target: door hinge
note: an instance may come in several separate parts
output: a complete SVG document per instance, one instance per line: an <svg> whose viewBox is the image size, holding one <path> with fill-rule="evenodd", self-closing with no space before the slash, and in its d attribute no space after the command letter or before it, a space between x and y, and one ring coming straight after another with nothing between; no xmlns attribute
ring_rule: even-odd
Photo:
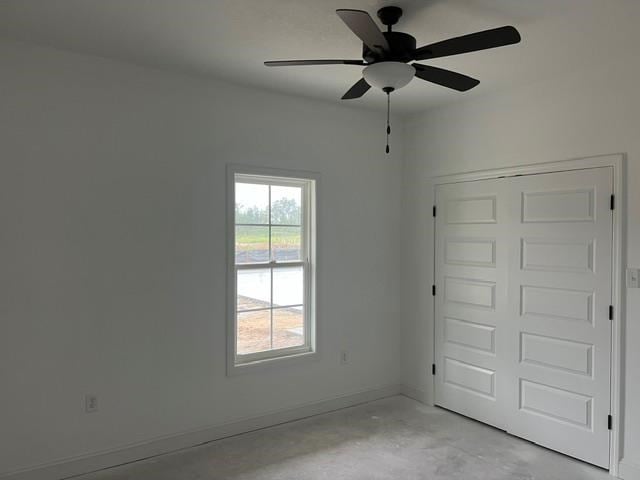
<svg viewBox="0 0 640 480"><path fill-rule="evenodd" d="M612 320L614 319L614 309L613 305L610 305L609 308L609 319Z"/></svg>
<svg viewBox="0 0 640 480"><path fill-rule="evenodd" d="M615 195L612 194L610 198L610 209L613 210L615 209Z"/></svg>
<svg viewBox="0 0 640 480"><path fill-rule="evenodd" d="M432 296L435 296L436 294L436 285L434 285L436 284L432 285Z"/></svg>
<svg viewBox="0 0 640 480"><path fill-rule="evenodd" d="M433 205L432 212L433 217L435 218L436 216L437 208L436 210L436 205Z"/></svg>
<svg viewBox="0 0 640 480"><path fill-rule="evenodd" d="M608 426L608 430L612 430L613 423L613 419L611 415L608 415L608 420L607 418Z"/></svg>
<svg viewBox="0 0 640 480"><path fill-rule="evenodd" d="M432 375L434 375L435 377L436 373L436 364L434 364L436 363L432 364Z"/></svg>

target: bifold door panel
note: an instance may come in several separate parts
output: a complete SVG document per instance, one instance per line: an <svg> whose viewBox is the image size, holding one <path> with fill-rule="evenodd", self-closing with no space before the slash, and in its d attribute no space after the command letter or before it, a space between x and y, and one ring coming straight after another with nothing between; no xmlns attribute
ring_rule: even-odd
<svg viewBox="0 0 640 480"><path fill-rule="evenodd" d="M436 250L436 283L439 289L435 300L436 370L436 403L561 452L603 467L609 468L609 438L611 327L609 313L612 291L612 215L609 201L612 189L612 168L593 169L443 185L437 187Z"/></svg>
<svg viewBox="0 0 640 480"><path fill-rule="evenodd" d="M508 196L514 203L507 204L511 218L518 219L510 225L509 300L507 359L511 374L507 401L508 431L559 451L603 467L609 468L609 440L611 327L609 316L612 293L612 213L610 207L613 180L611 167L529 176L506 179Z"/></svg>
<svg viewBox="0 0 640 480"><path fill-rule="evenodd" d="M500 428L505 428L503 406L506 393L497 391L506 384L501 380L504 371L497 358L499 351L497 337L501 333L500 319L505 317L507 307L506 286L507 263L506 234L506 209L499 207L504 202L501 181L492 180L468 184L452 184L438 189L438 207L436 247L436 256L439 291L436 297L436 351L438 367L436 371L436 403Z"/></svg>

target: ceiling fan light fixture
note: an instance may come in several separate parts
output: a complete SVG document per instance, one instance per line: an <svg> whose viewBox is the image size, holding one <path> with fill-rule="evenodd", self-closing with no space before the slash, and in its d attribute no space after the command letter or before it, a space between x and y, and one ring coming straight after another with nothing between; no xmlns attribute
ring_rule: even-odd
<svg viewBox="0 0 640 480"><path fill-rule="evenodd" d="M505 26L452 38L416 48L416 37L392 29L403 13L401 8L389 5L378 9L378 18L388 29L384 33L365 10L339 9L335 11L346 25L362 42L362 60L333 59L323 60L285 60L264 62L266 66L323 65L348 65L365 66L362 72L362 76L342 97L343 101L361 98L372 86L381 90L387 95L387 139L386 152L389 153L390 117L390 93L407 85L413 77L461 92L467 91L480 84L479 80L458 73L428 65L403 63L469 53L514 44L522 41L519 32L512 26Z"/></svg>
<svg viewBox="0 0 640 480"><path fill-rule="evenodd" d="M363 77L368 84L382 90L389 89L396 90L407 85L415 75L416 71L414 67L405 63L394 61L384 61L369 65L363 69Z"/></svg>

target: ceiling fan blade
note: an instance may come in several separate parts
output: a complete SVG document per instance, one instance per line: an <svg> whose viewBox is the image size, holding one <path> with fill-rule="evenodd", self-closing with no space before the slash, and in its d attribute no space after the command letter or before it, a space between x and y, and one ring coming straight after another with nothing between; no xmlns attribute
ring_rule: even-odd
<svg viewBox="0 0 640 480"><path fill-rule="evenodd" d="M354 99L362 97L371 87L365 80L366 79L362 78L351 87L342 97L343 100Z"/></svg>
<svg viewBox="0 0 640 480"><path fill-rule="evenodd" d="M505 26L497 28L453 38L422 47L415 50L414 55L414 60L422 60L466 53L514 44L520 42L521 37L518 31L512 26Z"/></svg>
<svg viewBox="0 0 640 480"><path fill-rule="evenodd" d="M357 36L373 51L382 52L388 52L390 47L385 37L377 25L371 17L366 11L349 9L339 9L335 12L353 32Z"/></svg>
<svg viewBox="0 0 640 480"><path fill-rule="evenodd" d="M297 66L320 65L336 65L340 64L349 65L358 65L362 66L366 65L363 61L359 60L342 60L331 59L327 60L293 60L271 61L265 61L264 64L269 67L280 66Z"/></svg>
<svg viewBox="0 0 640 480"><path fill-rule="evenodd" d="M423 65L415 63L411 65L417 70L415 76L421 79L446 87L459 91L467 91L476 86L480 83L479 80L454 72L436 67Z"/></svg>

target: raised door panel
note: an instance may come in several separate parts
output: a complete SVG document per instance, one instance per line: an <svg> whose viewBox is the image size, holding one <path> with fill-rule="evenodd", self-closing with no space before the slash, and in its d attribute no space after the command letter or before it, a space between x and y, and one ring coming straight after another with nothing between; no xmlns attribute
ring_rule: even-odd
<svg viewBox="0 0 640 480"><path fill-rule="evenodd" d="M445 383L464 390L472 396L479 396L492 399L495 399L495 371L465 362L445 357L444 360L444 371L443 375Z"/></svg>
<svg viewBox="0 0 640 480"><path fill-rule="evenodd" d="M562 241L530 238L523 238L521 246L521 269L527 270L554 272L594 273L595 239L583 239L579 238Z"/></svg>
<svg viewBox="0 0 640 480"><path fill-rule="evenodd" d="M461 197L448 199L446 202L446 223L451 224L472 224L497 223L497 209L496 205L497 199L495 195L481 197Z"/></svg>
<svg viewBox="0 0 640 480"><path fill-rule="evenodd" d="M449 265L474 266L488 267L492 268L495 267L495 240L491 239L471 238L454 238L445 239L445 263Z"/></svg>
<svg viewBox="0 0 640 480"><path fill-rule="evenodd" d="M594 188L572 189L546 189L538 192L534 189L521 193L522 223L587 222L594 222Z"/></svg>
<svg viewBox="0 0 640 480"><path fill-rule="evenodd" d="M549 420L554 423L586 430L592 430L593 406L593 397L550 386L526 380L520 379L519 409L534 418Z"/></svg>
<svg viewBox="0 0 640 480"><path fill-rule="evenodd" d="M520 361L553 370L591 377L593 373L593 345L577 341L539 335L522 332L520 346Z"/></svg>
<svg viewBox="0 0 640 480"><path fill-rule="evenodd" d="M495 310L495 282L490 282L467 278L447 277L444 278L444 299L445 303L461 304L471 309L484 309Z"/></svg>
<svg viewBox="0 0 640 480"><path fill-rule="evenodd" d="M553 288L520 284L520 316L555 318L559 321L568 321L593 324L594 291L582 291L565 288Z"/></svg>
<svg viewBox="0 0 640 480"><path fill-rule="evenodd" d="M463 319L444 317L444 338L445 342L459 345L463 347L492 354L495 354L495 326L482 324Z"/></svg>

